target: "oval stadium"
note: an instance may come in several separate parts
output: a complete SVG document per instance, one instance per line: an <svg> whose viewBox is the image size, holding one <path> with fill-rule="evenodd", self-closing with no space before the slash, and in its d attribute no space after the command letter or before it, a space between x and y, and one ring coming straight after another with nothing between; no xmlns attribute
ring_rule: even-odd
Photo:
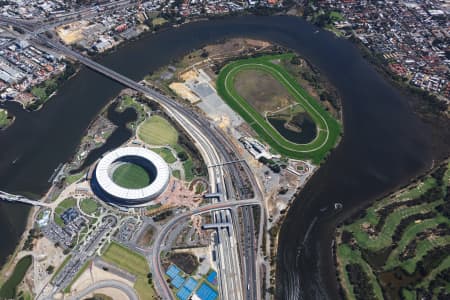
<svg viewBox="0 0 450 300"><path fill-rule="evenodd" d="M170 172L169 167L163 159L156 153L147 149L139 147L122 147L108 153L98 162L91 180L91 187L98 197L110 204L127 207L140 207L148 205L165 190L168 184L170 176Z"/></svg>

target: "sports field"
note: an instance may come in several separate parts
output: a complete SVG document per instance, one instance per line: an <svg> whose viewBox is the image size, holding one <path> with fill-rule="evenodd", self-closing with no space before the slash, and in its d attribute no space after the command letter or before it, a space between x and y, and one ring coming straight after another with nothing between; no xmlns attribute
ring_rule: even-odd
<svg viewBox="0 0 450 300"><path fill-rule="evenodd" d="M80 207L83 212L90 215L97 211L98 207L98 206L97 202L94 199L88 198L84 199L82 199L80 203Z"/></svg>
<svg viewBox="0 0 450 300"><path fill-rule="evenodd" d="M217 80L217 89L220 96L227 102L229 106L243 117L252 127L258 134L262 138L276 151L283 155L293 158L300 159L310 159L315 163L320 163L326 156L329 151L335 146L341 133L341 125L313 98L308 94L284 68L271 62L275 60L291 59L294 54L284 54L282 55L273 55L239 60L226 65L221 71ZM236 87L236 79L239 73L249 70L255 70L269 74L281 84L295 101L299 103L311 117L315 123L318 129L316 138L308 144L297 144L289 141L280 134L242 95L237 92ZM244 90L240 86L239 90Z"/></svg>
<svg viewBox="0 0 450 300"><path fill-rule="evenodd" d="M156 299L155 291L154 290L153 285L148 283L147 276L149 272L149 266L145 258L141 255L125 247L114 242L112 242L107 249L102 257L105 261L109 262L130 273L137 276L137 278L134 287L138 293L140 299Z"/></svg>
<svg viewBox="0 0 450 300"><path fill-rule="evenodd" d="M141 140L147 144L152 145L162 145L160 146L169 145L173 145L177 143L178 139L178 134L174 127L165 119L162 116L154 115L149 118L142 123L139 127L138 132L138 136Z"/></svg>
<svg viewBox="0 0 450 300"><path fill-rule="evenodd" d="M142 167L136 164L130 163L124 163L118 167L114 172L112 178L115 183L125 188L132 189L139 189L149 185L150 183L150 177L147 171Z"/></svg>

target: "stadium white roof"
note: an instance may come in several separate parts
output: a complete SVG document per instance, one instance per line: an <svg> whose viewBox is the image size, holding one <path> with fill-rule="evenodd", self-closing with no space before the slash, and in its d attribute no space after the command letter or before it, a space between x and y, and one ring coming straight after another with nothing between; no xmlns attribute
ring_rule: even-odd
<svg viewBox="0 0 450 300"><path fill-rule="evenodd" d="M162 193L165 189L169 181L170 175L169 165L156 153L145 148L139 147L122 147L124 148L119 148L105 155L99 162L96 169L96 178L99 185L104 191L117 198L128 200L135 200L135 201L152 199ZM127 157L128 156L134 156L151 162L155 166L157 173L153 182L149 185L140 189L128 189L120 186L113 181L108 172L113 163L123 157Z"/></svg>

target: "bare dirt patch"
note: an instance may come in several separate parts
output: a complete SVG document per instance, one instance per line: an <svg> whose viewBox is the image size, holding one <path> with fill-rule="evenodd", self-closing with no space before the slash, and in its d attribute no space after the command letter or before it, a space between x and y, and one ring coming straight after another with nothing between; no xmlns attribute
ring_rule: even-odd
<svg viewBox="0 0 450 300"><path fill-rule="evenodd" d="M241 96L257 110L261 115L265 115L265 112L275 111L292 104L296 103L294 98L289 93L282 84L275 79L271 74L258 70L243 70L236 75L234 84L237 93Z"/></svg>
<svg viewBox="0 0 450 300"><path fill-rule="evenodd" d="M185 273L190 274L192 274L197 268L199 264L198 260L196 256L190 253L172 253L169 257L170 261L175 264L182 269Z"/></svg>
<svg viewBox="0 0 450 300"><path fill-rule="evenodd" d="M144 247L148 246L151 244L155 231L155 230L152 226L148 226L139 238L138 243L139 246Z"/></svg>

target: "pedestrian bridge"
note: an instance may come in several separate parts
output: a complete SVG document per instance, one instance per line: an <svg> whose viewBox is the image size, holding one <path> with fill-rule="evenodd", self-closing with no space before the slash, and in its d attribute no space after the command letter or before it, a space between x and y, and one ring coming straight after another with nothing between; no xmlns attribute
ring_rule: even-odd
<svg viewBox="0 0 450 300"><path fill-rule="evenodd" d="M31 205L36 206L50 207L50 204L34 200L31 200L24 197L20 195L15 195L2 191L0 191L0 200L11 202L18 202Z"/></svg>

